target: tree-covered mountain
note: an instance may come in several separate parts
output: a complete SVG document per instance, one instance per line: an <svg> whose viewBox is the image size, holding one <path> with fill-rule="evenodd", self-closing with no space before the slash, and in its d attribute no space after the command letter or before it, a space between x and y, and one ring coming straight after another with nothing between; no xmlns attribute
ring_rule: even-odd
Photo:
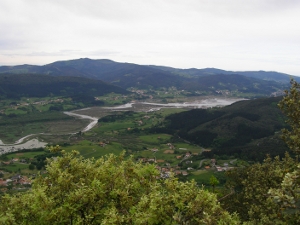
<svg viewBox="0 0 300 225"><path fill-rule="evenodd" d="M175 134L179 137L200 145L204 147L212 148L212 151L206 154L212 158L214 154L221 155L232 155L253 160L263 160L267 154L271 154L272 156L281 155L288 149L276 133L286 126L285 119L277 105L281 98L267 98L261 99L240 101L226 107L217 109L196 109L189 111L171 115L166 118L164 125L153 129L153 131L162 129L170 133Z"/></svg>
<svg viewBox="0 0 300 225"><path fill-rule="evenodd" d="M255 78L263 80L269 80L278 82L287 83L289 82L292 76L295 80L300 81L300 78L295 76L283 73L281 73L273 71L228 71L215 68L210 68L198 69L194 68L186 69L181 69L169 67L159 66L152 66L152 65L149 67L156 68L176 74L181 76L190 77L197 77L215 75L221 75L219 74L228 75L243 75L243 76Z"/></svg>
<svg viewBox="0 0 300 225"><path fill-rule="evenodd" d="M71 76L82 77L101 80L117 85L123 88L135 87L136 88L150 88L175 87L178 89L184 89L190 91L205 91L211 94L220 93L219 90L235 91L258 94L259 95L269 95L272 93L286 88L286 84L290 79L288 75L272 72L234 72L215 69L178 69L167 67L138 65L130 63L120 63L105 59L95 60L85 58L73 60L60 61L42 66L25 65L17 66L4 66L0 67L0 73L28 73L45 74L53 76Z"/></svg>
<svg viewBox="0 0 300 225"><path fill-rule="evenodd" d="M4 96L8 98L31 97L44 97L53 95L64 96L77 96L81 95L88 96L98 96L112 92L124 94L129 92L121 88L104 82L99 80L94 80L86 78L80 77L61 76L57 77L48 75L34 74L0 74L0 95Z"/></svg>
<svg viewBox="0 0 300 225"><path fill-rule="evenodd" d="M124 88L135 87L146 88L150 86L157 87L163 87L176 86L180 85L180 81L185 80L183 78L164 71L135 64L127 63L118 63L107 59L93 60L85 58L84 59L80 59L65 61L60 61L42 66L31 66L27 65L12 67L0 67L0 73L3 72L17 73L21 72L23 73L27 72L34 73L46 74L54 76L72 76L83 77L102 80L119 86Z"/></svg>
<svg viewBox="0 0 300 225"><path fill-rule="evenodd" d="M232 93L251 93L264 95L268 95L281 89L286 86L274 81L267 81L258 79L235 74L217 74L219 75L203 76L196 78L190 78L194 82L189 82L183 83L182 88L189 90L212 91L216 93L222 93L221 89L222 90L226 90Z"/></svg>

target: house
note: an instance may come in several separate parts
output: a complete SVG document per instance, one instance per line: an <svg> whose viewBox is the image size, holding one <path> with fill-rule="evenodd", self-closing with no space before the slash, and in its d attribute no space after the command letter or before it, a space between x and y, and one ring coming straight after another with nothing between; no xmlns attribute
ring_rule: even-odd
<svg viewBox="0 0 300 225"><path fill-rule="evenodd" d="M22 175L18 174L13 176L10 178L12 181L17 181L22 178L21 177L21 176Z"/></svg>
<svg viewBox="0 0 300 225"><path fill-rule="evenodd" d="M2 179L1 177L0 179L0 186L7 186L7 181Z"/></svg>
<svg viewBox="0 0 300 225"><path fill-rule="evenodd" d="M203 168L207 169L210 169L210 166L206 166Z"/></svg>
<svg viewBox="0 0 300 225"><path fill-rule="evenodd" d="M176 175L180 175L181 173L181 171L179 170L175 170L174 173Z"/></svg>
<svg viewBox="0 0 300 225"><path fill-rule="evenodd" d="M185 155L185 157L190 157L191 155L190 151L189 153L188 151Z"/></svg>
<svg viewBox="0 0 300 225"><path fill-rule="evenodd" d="M188 172L187 171L183 171L181 172L183 176L187 176L188 174Z"/></svg>
<svg viewBox="0 0 300 225"><path fill-rule="evenodd" d="M222 167L218 166L216 166L217 171L220 172L224 171Z"/></svg>
<svg viewBox="0 0 300 225"><path fill-rule="evenodd" d="M31 184L31 181L28 177L24 176L19 180L19 184L26 185L27 184Z"/></svg>
<svg viewBox="0 0 300 225"><path fill-rule="evenodd" d="M174 149L175 148L173 144L169 143L165 144L168 146L169 146L170 149Z"/></svg>
<svg viewBox="0 0 300 225"><path fill-rule="evenodd" d="M168 172L164 173L161 173L160 177L165 179L170 177L170 173Z"/></svg>
<svg viewBox="0 0 300 225"><path fill-rule="evenodd" d="M147 158L139 158L139 161L146 162L148 161Z"/></svg>
<svg viewBox="0 0 300 225"><path fill-rule="evenodd" d="M162 172L169 172L170 171L169 168L163 167L161 169Z"/></svg>
<svg viewBox="0 0 300 225"><path fill-rule="evenodd" d="M105 147L106 145L107 144L103 142L99 142L99 144L101 147Z"/></svg>
<svg viewBox="0 0 300 225"><path fill-rule="evenodd" d="M158 163L162 163L166 161L162 159L161 159L157 159L156 162Z"/></svg>
<svg viewBox="0 0 300 225"><path fill-rule="evenodd" d="M178 159L181 159L183 157L180 155L175 157Z"/></svg>
<svg viewBox="0 0 300 225"><path fill-rule="evenodd" d="M154 152L157 152L158 150L159 149L155 148L150 151Z"/></svg>

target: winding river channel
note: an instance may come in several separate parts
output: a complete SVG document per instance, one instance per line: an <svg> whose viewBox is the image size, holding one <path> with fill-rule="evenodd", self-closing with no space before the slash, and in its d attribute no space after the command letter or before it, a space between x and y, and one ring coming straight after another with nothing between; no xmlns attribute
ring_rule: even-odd
<svg viewBox="0 0 300 225"><path fill-rule="evenodd" d="M145 102L133 102L122 105L111 107L100 107L86 108L69 112L63 112L67 115L91 121L86 127L81 130L81 132L86 132L96 126L98 121L99 117L92 115L93 114L97 115L101 112L105 111L111 113L115 111L138 111L151 112L160 110L163 108L199 108L222 107L231 104L238 101L244 100L246 99L230 98L211 98L207 99L204 99L181 103L170 103L166 104ZM10 152L14 152L19 151L23 149L32 149L36 148L45 147L47 143L39 140L35 137L40 134L31 134L20 139L14 143L10 144L4 144L0 139L0 155ZM48 134L40 133L46 135L52 135ZM90 112L93 111L93 113Z"/></svg>

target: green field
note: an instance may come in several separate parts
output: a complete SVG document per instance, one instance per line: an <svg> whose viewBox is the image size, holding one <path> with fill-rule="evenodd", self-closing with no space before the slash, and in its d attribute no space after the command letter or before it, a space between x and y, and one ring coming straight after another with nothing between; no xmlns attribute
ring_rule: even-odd
<svg viewBox="0 0 300 225"><path fill-rule="evenodd" d="M36 151L22 152L22 151L14 153L6 154L6 157L9 159L13 159L17 158L22 159L28 159L36 157L34 156L45 154L45 151L43 150L38 150L40 151Z"/></svg>
<svg viewBox="0 0 300 225"><path fill-rule="evenodd" d="M111 153L115 154L119 154L125 149L123 149L121 144L119 143L113 142L109 143L103 147L98 144L100 143L95 143L85 140L83 141L82 141L77 144L71 146L63 147L64 150L69 151L75 150L79 151L81 155L87 158L92 158L90 157L98 158Z"/></svg>
<svg viewBox="0 0 300 225"><path fill-rule="evenodd" d="M209 188L210 185L210 180L211 176L214 176L219 180L220 184L221 185L225 183L225 176L224 172L214 172L216 171L209 169L211 170L199 170L191 172L190 176L189 174L189 179L194 179L198 184L202 184Z"/></svg>

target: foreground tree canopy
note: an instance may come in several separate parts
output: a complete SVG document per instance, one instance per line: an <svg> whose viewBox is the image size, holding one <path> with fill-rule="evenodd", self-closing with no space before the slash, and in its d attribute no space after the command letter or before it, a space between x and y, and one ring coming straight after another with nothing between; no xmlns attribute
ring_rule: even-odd
<svg viewBox="0 0 300 225"><path fill-rule="evenodd" d="M215 195L198 187L195 182L180 182L173 178L162 180L158 178L159 174L155 166L137 163L130 159L125 160L123 155L118 156L110 155L97 160L84 158L75 151L71 153L62 152L62 157L48 159L47 176L41 176L35 180L32 190L26 193L15 196L5 196L2 200L0 207L0 224L239 224L236 214L231 215L220 207Z"/></svg>

